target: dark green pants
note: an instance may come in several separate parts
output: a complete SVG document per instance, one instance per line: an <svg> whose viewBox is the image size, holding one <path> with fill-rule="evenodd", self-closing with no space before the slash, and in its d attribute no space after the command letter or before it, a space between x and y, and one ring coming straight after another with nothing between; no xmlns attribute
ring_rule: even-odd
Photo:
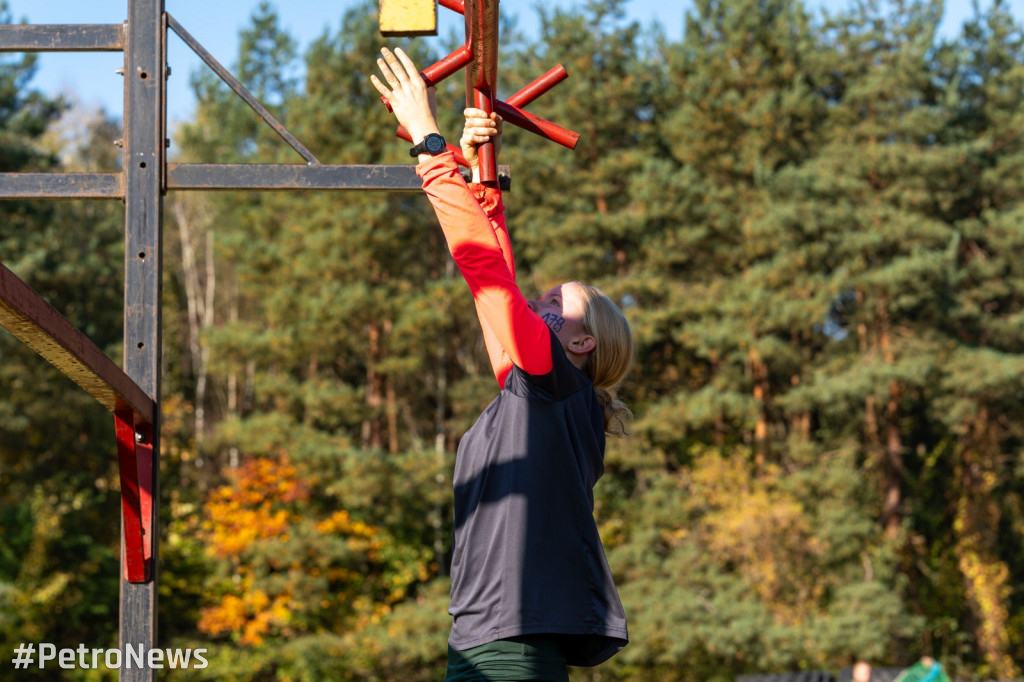
<svg viewBox="0 0 1024 682"><path fill-rule="evenodd" d="M496 641L462 651L456 651L449 647L447 671L445 682L524 682L529 681L568 682L568 673L563 652L555 639L541 635L517 637Z"/></svg>

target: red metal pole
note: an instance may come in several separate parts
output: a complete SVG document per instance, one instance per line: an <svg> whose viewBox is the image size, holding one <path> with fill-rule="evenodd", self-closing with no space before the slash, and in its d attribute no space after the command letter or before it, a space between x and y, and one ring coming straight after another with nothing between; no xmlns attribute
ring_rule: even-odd
<svg viewBox="0 0 1024 682"><path fill-rule="evenodd" d="M467 43L474 57L466 69L467 97L467 106L474 106L489 114L495 110L497 81L498 23L498 0L466 0L464 10ZM485 183L497 183L496 159L492 141L479 146L479 158L480 180Z"/></svg>

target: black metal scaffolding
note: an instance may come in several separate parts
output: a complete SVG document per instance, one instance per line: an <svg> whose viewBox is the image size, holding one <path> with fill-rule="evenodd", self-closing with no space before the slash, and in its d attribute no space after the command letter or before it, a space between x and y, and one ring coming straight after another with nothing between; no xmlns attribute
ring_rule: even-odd
<svg viewBox="0 0 1024 682"><path fill-rule="evenodd" d="M258 189L291 190L419 190L420 183L412 166L324 165L165 11L164 0L127 0L127 20L121 25L0 25L0 52L81 51L121 51L124 55L124 124L122 172L116 173L0 173L0 199L27 198L123 200L125 207L124 369L119 368L56 310L0 264L0 326L4 326L79 384L114 414L121 475L122 501L122 574L120 604L121 680L154 680L154 672L146 667L124 666L126 646L156 648L159 463L160 442L161 260L163 197L168 190ZM290 165L167 164L166 93L168 28L176 34L301 156L306 163Z"/></svg>

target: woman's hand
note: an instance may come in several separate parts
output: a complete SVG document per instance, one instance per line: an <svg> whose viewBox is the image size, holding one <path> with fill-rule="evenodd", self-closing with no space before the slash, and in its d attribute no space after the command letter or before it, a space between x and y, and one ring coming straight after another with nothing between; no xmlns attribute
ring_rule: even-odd
<svg viewBox="0 0 1024 682"><path fill-rule="evenodd" d="M480 145L489 141L493 141L494 145L495 158L497 158L501 147L503 120L497 113L486 114L483 110L476 108L468 108L464 110L465 122L464 128L460 143L464 158L472 171L474 181L479 181L479 167L478 149Z"/></svg>
<svg viewBox="0 0 1024 682"><path fill-rule="evenodd" d="M393 53L386 48L381 48L381 56L376 60L387 86L375 75L371 75L370 80L379 93L388 100L392 110L401 125L405 128L416 144L430 133L439 133L436 117L435 87L428 88L419 71L409 56L404 53L400 48L396 48Z"/></svg>

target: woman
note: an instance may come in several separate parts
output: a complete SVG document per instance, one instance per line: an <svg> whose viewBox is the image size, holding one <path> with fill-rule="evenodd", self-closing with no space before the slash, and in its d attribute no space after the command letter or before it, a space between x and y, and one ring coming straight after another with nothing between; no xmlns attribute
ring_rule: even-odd
<svg viewBox="0 0 1024 682"><path fill-rule="evenodd" d="M419 144L410 152L418 155L417 173L434 208L453 257L473 294L491 363L502 391L460 441L455 468L455 541L452 564L451 616L447 680L568 680L566 665L597 665L628 643L625 619L593 517L593 486L602 474L606 432L622 434L627 409L612 393L629 369L633 345L628 323L615 305L601 291L573 281L557 286L536 300L526 300L516 285L512 252L505 227L500 190L478 184L477 147L491 139L499 147L501 118L468 108L461 145L475 182L467 186L438 132L433 97L410 58L400 50L383 49L377 62L386 83L371 75L373 86L388 99L398 120Z"/></svg>

